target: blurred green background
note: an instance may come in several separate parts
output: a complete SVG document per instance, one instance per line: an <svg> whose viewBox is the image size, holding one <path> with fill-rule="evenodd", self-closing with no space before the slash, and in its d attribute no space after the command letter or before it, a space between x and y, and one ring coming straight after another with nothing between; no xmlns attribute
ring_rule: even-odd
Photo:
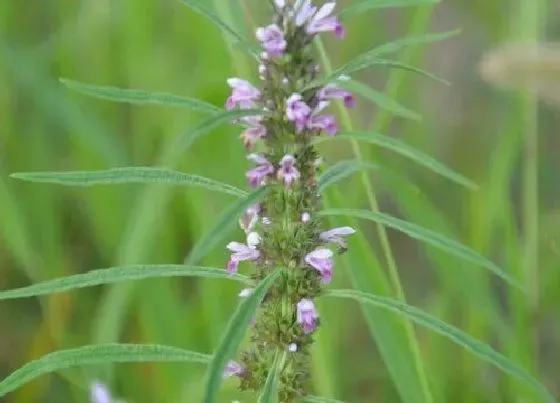
<svg viewBox="0 0 560 403"><path fill-rule="evenodd" d="M57 80L63 77L94 84L177 93L223 105L228 93L226 78L249 74L256 83L256 64L235 50L231 50L216 27L177 1L145 0L48 0L25 2L0 1L0 289L6 289L93 269L129 264L182 262L196 241L212 228L220 214L234 199L200 189L154 186L67 188L10 180L9 173L39 170L90 170L121 166L161 164L162 149L204 117L183 109L117 104L90 99L65 89ZM392 230L389 234L408 302L462 329L518 362L556 394L560 393L559 307L560 210L558 110L530 95L498 90L480 79L477 66L484 52L513 39L555 40L560 13L556 0L445 0L436 7L429 6L369 11L346 21L348 37L340 43L325 35L334 67L376 44L413 34L461 28L462 34L440 43L409 48L395 57L448 79L452 86L444 86L407 72L372 68L358 77L424 117L418 122L395 117L362 99L352 115L357 128L376 128L436 157L481 186L476 192L462 188L406 159L374 147L361 147L367 160L384 164L412 184L409 192L377 175L371 176L383 211L451 235L495 261L531 288L530 297L521 297L482 269L430 249ZM33 300L8 301L0 304L0 378L28 361L55 350L103 341L116 341L166 344L208 353L213 351L236 304L239 286L222 280L158 279L111 287L99 287ZM315 394L353 402L400 402L399 397L357 305L333 301L321 303L322 326L315 352ZM43 377L8 395L2 402L87 402L86 384L95 377L110 382L115 394L131 402L175 403L200 401L205 367L192 364L124 364L109 368L79 368ZM538 402L525 387L439 336L418 327L417 336L436 402ZM221 127L195 143L176 165L178 169L244 187L245 154L234 127ZM232 17L231 11L245 13L249 31L267 23L265 0L246 0L231 9L227 0L215 1L224 20ZM338 185L344 190L344 207L367 208L361 182L355 177ZM371 270L359 254L381 253L374 225L360 226L372 246L355 248L353 264L363 263L362 271ZM237 392L235 379L224 382L223 401L255 402L254 396ZM322 147L329 163L352 156L351 149L338 143ZM204 260L205 265L223 268L228 254L220 245ZM338 264L333 288L350 286L345 261ZM535 197L535 166L538 170L538 202ZM230 236L240 241L240 230Z"/></svg>

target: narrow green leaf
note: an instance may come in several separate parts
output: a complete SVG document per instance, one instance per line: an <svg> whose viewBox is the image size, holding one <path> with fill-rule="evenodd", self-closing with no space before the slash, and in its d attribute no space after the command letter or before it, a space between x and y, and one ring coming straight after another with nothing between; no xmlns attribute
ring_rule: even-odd
<svg viewBox="0 0 560 403"><path fill-rule="evenodd" d="M391 150L414 161L427 168L457 183L472 189L479 188L476 184L467 178L455 172L450 168L438 161L434 158L416 149L397 139L377 133L371 132L350 132L348 133L342 133L336 136L328 136L316 137L314 141L316 143L335 140L353 140L362 141L377 145Z"/></svg>
<svg viewBox="0 0 560 403"><path fill-rule="evenodd" d="M0 292L0 300L16 299L65 292L77 289L107 284L111 284L128 281L133 281L153 278L176 277L200 277L230 279L250 284L253 283L249 278L238 274L229 274L223 269L183 265L134 265L95 270L85 273L54 279L15 289Z"/></svg>
<svg viewBox="0 0 560 403"><path fill-rule="evenodd" d="M207 374L204 403L213 403L217 401L222 379L222 375L228 361L235 353L241 342L251 319L260 303L266 294L268 289L281 274L281 269L277 269L265 278L253 291L253 293L240 304L230 320L225 331L219 346L216 351Z"/></svg>
<svg viewBox="0 0 560 403"><path fill-rule="evenodd" d="M245 191L230 185L197 175L188 174L163 168L151 167L123 167L106 170L90 171L74 171L50 172L46 171L15 173L9 176L14 178L32 182L42 182L70 186L83 186L124 184L157 183L171 185L184 185L199 186L214 191L226 193L239 197L243 197L247 195Z"/></svg>
<svg viewBox="0 0 560 403"><path fill-rule="evenodd" d="M258 403L277 403L277 378L279 362L279 358L277 354L273 363L272 367L269 371L265 384L261 393L259 397Z"/></svg>
<svg viewBox="0 0 560 403"><path fill-rule="evenodd" d="M407 64L402 62L386 59L378 59L367 59L363 61L347 67L343 70L328 78L325 82L329 82L336 77L342 74L349 74L357 72L373 66L385 66L390 68L394 68L416 73L423 76L444 84L449 85L448 81L424 70Z"/></svg>
<svg viewBox="0 0 560 403"><path fill-rule="evenodd" d="M318 181L318 188L319 192L324 192L329 186L334 184L339 181L348 177L351 175L364 169L376 170L380 168L377 165L369 163L361 163L355 160L344 160L332 165L319 176Z"/></svg>
<svg viewBox="0 0 560 403"><path fill-rule="evenodd" d="M11 374L0 382L0 397L1 397L42 375L53 372L77 366L105 363L155 362L189 362L208 363L213 358L207 355L178 348L160 345L112 344L100 344L59 351L48 354L37 360L29 362Z"/></svg>
<svg viewBox="0 0 560 403"><path fill-rule="evenodd" d="M59 80L66 87L82 94L96 98L118 102L136 104L151 104L176 107L183 107L208 112L219 112L223 109L204 101L196 99L163 92L150 92L138 89L128 89L106 86L97 86L63 78Z"/></svg>
<svg viewBox="0 0 560 403"><path fill-rule="evenodd" d="M311 396L306 396L304 399L305 402L312 403L344 403L344 402L337 400L333 399L309 395Z"/></svg>
<svg viewBox="0 0 560 403"><path fill-rule="evenodd" d="M461 330L456 328L449 324L436 318L421 310L391 298L373 295L358 291L352 290L333 290L326 293L328 297L347 298L352 299L363 304L367 304L385 309L406 317L412 321L442 335L470 351L484 360L494 365L506 373L528 384L542 396L547 402L554 403L555 400L548 390L536 380L521 367L493 349L489 346L477 340Z"/></svg>
<svg viewBox="0 0 560 403"><path fill-rule="evenodd" d="M209 252L218 244L222 243L229 235L230 231L237 223L239 218L249 206L258 202L266 192L265 188L260 188L251 193L245 198L240 200L235 203L218 218L215 225L203 238L198 241L190 252L186 260L186 264L199 264Z"/></svg>
<svg viewBox="0 0 560 403"><path fill-rule="evenodd" d="M254 54L258 53L258 46L248 41L240 34L228 25L223 21L211 10L205 6L202 5L200 1L194 0L179 0L193 10L205 17L215 25L222 31L238 41L238 43L243 46Z"/></svg>
<svg viewBox="0 0 560 403"><path fill-rule="evenodd" d="M167 152L172 153L173 156L182 154L189 148L192 143L202 136L214 129L224 124L230 123L240 118L249 116L266 115L266 112L261 109L233 109L214 115L198 124L198 125L188 131L183 135L178 137L174 145ZM172 160L175 158L166 156L164 160L170 159Z"/></svg>
<svg viewBox="0 0 560 403"><path fill-rule="evenodd" d="M366 99L369 100L379 107L391 112L396 115L409 119L419 121L422 119L419 114L410 110L396 101L388 97L382 92L376 90L365 84L352 79L350 80L337 80L337 83L342 87L352 92L360 95Z"/></svg>
<svg viewBox="0 0 560 403"><path fill-rule="evenodd" d="M439 3L440 0L360 0L352 2L352 4L341 10L338 14L340 16L345 16L349 15L358 14L369 10L383 8L412 6L427 5Z"/></svg>
<svg viewBox="0 0 560 403"><path fill-rule="evenodd" d="M327 209L318 213L327 216L331 215L346 216L370 220L402 232L413 238L424 242L474 264L486 268L510 284L522 289L524 288L505 271L489 260L475 251L452 239L417 225L386 214L366 210L350 209Z"/></svg>

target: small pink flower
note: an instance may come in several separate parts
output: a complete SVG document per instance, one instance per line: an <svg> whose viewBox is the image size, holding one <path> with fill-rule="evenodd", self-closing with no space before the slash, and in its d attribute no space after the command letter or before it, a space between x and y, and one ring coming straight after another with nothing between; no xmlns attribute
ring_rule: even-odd
<svg viewBox="0 0 560 403"><path fill-rule="evenodd" d="M107 387L103 384L99 382L94 382L91 386L90 390L91 394L91 403L112 403L112 398L110 393Z"/></svg>
<svg viewBox="0 0 560 403"><path fill-rule="evenodd" d="M274 24L271 24L270 26L257 28L256 33L257 38L265 50L269 55L276 56L282 56L286 48L287 43L284 37L284 33L282 32L281 28Z"/></svg>
<svg viewBox="0 0 560 403"><path fill-rule="evenodd" d="M287 99L286 104L286 115L287 119L295 123L296 129L298 133L302 131L306 124L308 118L311 113L311 109L302 99L301 94L294 93Z"/></svg>
<svg viewBox="0 0 560 403"><path fill-rule="evenodd" d="M318 237L324 242L328 242L336 244L344 248L346 247L346 243L342 237L350 235L356 232L353 228L349 227L339 227L326 231L322 232Z"/></svg>
<svg viewBox="0 0 560 403"><path fill-rule="evenodd" d="M237 78L231 78L227 80L228 84L232 89L232 94L227 100L226 105L226 109L230 110L238 106L242 109L249 109L255 107L255 103L260 97L260 91L256 88L251 85L248 81Z"/></svg>
<svg viewBox="0 0 560 403"><path fill-rule="evenodd" d="M277 177L279 181L283 181L285 186L288 187L292 186L300 177L300 173L295 166L296 161L295 157L287 153L280 161L280 167L277 173Z"/></svg>
<svg viewBox="0 0 560 403"><path fill-rule="evenodd" d="M264 156L256 154L251 154L247 156L248 160L255 162L259 166L250 170L246 174L248 181L249 187L256 188L265 185L267 176L274 172L274 167Z"/></svg>
<svg viewBox="0 0 560 403"><path fill-rule="evenodd" d="M261 116L253 116L249 117L246 117L243 121L249 125L249 127L243 131L240 137L242 140L246 149L249 150L253 148L257 141L267 135L267 131L266 127L260 124L261 120Z"/></svg>
<svg viewBox="0 0 560 403"><path fill-rule="evenodd" d="M343 100L346 107L349 108L353 108L355 105L355 99L351 93L344 89L339 87L335 84L328 84L322 88L318 91L317 95L320 100L324 100L339 99Z"/></svg>
<svg viewBox="0 0 560 403"><path fill-rule="evenodd" d="M318 115L328 105L328 101L321 101L313 111L308 119L306 123L307 128L313 130L324 131L331 136L337 133L338 129L335 116L329 115Z"/></svg>
<svg viewBox="0 0 560 403"><path fill-rule="evenodd" d="M324 248L318 248L311 252L306 255L304 259L307 264L319 272L321 276L321 282L325 285L330 283L332 279L332 275L333 263L332 259L333 253L330 249Z"/></svg>
<svg viewBox="0 0 560 403"><path fill-rule="evenodd" d="M227 363L227 364L225 369L223 373L223 379L225 379L235 375L236 376L243 376L245 373L245 368L239 363L235 361L231 360Z"/></svg>
<svg viewBox="0 0 560 403"><path fill-rule="evenodd" d="M258 221L259 217L260 209L260 204L251 205L245 212L242 218L240 218L239 222L240 228L246 232L246 233L250 233Z"/></svg>
<svg viewBox="0 0 560 403"><path fill-rule="evenodd" d="M302 325L304 334L308 334L311 333L316 329L317 325L318 314L315 308L313 301L309 299L301 299L297 304L297 312L296 319L297 323Z"/></svg>
<svg viewBox="0 0 560 403"><path fill-rule="evenodd" d="M336 2L328 2L323 5L311 18L307 26L306 32L311 35L321 32L334 32L335 36L340 39L345 36L345 32L344 28L336 16L330 16L336 6Z"/></svg>
<svg viewBox="0 0 560 403"><path fill-rule="evenodd" d="M228 273L232 274L237 272L238 266L240 262L245 261L252 261L257 260L260 256L260 251L256 248L260 241L260 238L258 234L252 231L247 237L247 245L237 242L231 242L225 247L232 252L229 260L227 265L227 269Z"/></svg>

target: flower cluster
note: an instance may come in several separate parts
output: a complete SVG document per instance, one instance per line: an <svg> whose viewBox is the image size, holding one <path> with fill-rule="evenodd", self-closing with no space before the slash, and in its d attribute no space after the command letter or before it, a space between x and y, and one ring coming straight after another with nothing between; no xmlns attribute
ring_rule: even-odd
<svg viewBox="0 0 560 403"><path fill-rule="evenodd" d="M262 84L259 89L241 78L229 78L228 83L232 91L226 102L226 109L261 109L263 114L239 119L246 127L240 137L249 153L247 158L253 165L246 173L248 186L254 189L266 187L264 199L247 209L239 223L246 236L246 243L230 242L227 247L231 254L227 267L227 272L236 273L241 262L253 262L248 267L251 276L256 282L262 280L275 268L283 267L281 278L268 292L252 324L251 350L243 353L240 362L230 361L224 372L224 377L235 375L241 379L241 389L261 390L269 369L277 353L282 352L279 382L279 397L281 402L289 402L306 394L309 386L309 350L313 335L320 323L314 300L333 277L333 256L346 250L344 237L355 232L350 226L325 230L316 212L322 207L317 184L317 170L321 160L312 144L314 136L335 136L338 130L335 116L324 113L332 100L341 100L347 108L353 107L355 102L351 94L334 83L314 85L319 70L311 46L314 36L322 32L332 32L338 38L344 38L345 30L334 13L335 2L328 2L317 8L310 0L274 0L273 24L256 29L256 37L263 49L259 56L259 74ZM240 297L247 297L253 290L245 289L240 292Z"/></svg>

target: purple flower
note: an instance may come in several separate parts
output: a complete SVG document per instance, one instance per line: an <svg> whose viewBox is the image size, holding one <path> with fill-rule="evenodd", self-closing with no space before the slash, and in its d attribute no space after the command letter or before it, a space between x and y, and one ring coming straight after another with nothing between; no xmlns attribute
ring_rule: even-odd
<svg viewBox="0 0 560 403"><path fill-rule="evenodd" d="M346 90L337 86L336 84L328 84L318 91L317 95L320 101L321 100L340 99L344 101L344 103L347 108L353 108L355 105L355 100L352 94Z"/></svg>
<svg viewBox="0 0 560 403"><path fill-rule="evenodd" d="M346 243L343 238L345 236L350 235L356 232L353 228L349 227L339 227L326 231L322 232L318 237L324 242L328 242L336 244L344 248L346 247Z"/></svg>
<svg viewBox="0 0 560 403"><path fill-rule="evenodd" d="M251 232L254 227L258 221L259 217L260 208L260 204L251 205L245 212L242 218L240 218L239 223L240 227L247 233Z"/></svg>
<svg viewBox="0 0 560 403"><path fill-rule="evenodd" d="M303 26L315 13L317 9L312 5L311 0L297 0L294 5L294 10L296 10L295 18L295 22L298 27Z"/></svg>
<svg viewBox="0 0 560 403"><path fill-rule="evenodd" d="M227 364L225 369L223 373L223 379L225 379L235 375L238 376L243 376L245 372L245 368L239 363L235 361L231 360L227 362Z"/></svg>
<svg viewBox="0 0 560 403"><path fill-rule="evenodd" d="M335 116L329 115L318 115L328 105L328 101L321 101L313 111L306 123L307 128L313 130L324 131L330 135L334 135L337 133L338 129Z"/></svg>
<svg viewBox="0 0 560 403"><path fill-rule="evenodd" d="M244 118L244 120L249 126L240 136L244 144L245 148L249 150L252 149L256 142L261 138L267 136L267 131L266 127L261 125L261 117L257 116L252 116Z"/></svg>
<svg viewBox="0 0 560 403"><path fill-rule="evenodd" d="M333 253L330 249L324 248L318 248L311 252L306 255L304 259L307 264L315 269L320 273L321 277L321 282L325 285L331 282L332 278L332 273L333 263L332 259Z"/></svg>
<svg viewBox="0 0 560 403"><path fill-rule="evenodd" d="M321 32L334 32L335 36L340 39L345 36L345 32L344 28L336 16L330 16L336 5L335 1L326 3L312 16L310 21L307 26L306 32L311 35Z"/></svg>
<svg viewBox="0 0 560 403"><path fill-rule="evenodd" d="M259 41L267 53L273 56L282 56L286 48L287 43L284 37L284 33L282 32L281 28L274 24L271 24L270 26L257 28L256 32L256 36Z"/></svg>
<svg viewBox="0 0 560 403"><path fill-rule="evenodd" d="M260 236L255 232L251 232L247 237L247 245L237 242L231 242L225 247L232 252L229 260L227 265L227 269L228 273L232 274L237 272L238 266L240 262L245 261L250 261L257 260L260 256L260 251L256 248L260 241Z"/></svg>
<svg viewBox="0 0 560 403"><path fill-rule="evenodd" d="M277 177L279 181L283 181L286 187L290 187L294 183L300 178L300 174L295 165L296 161L295 157L287 153L280 161L280 167L277 173Z"/></svg>
<svg viewBox="0 0 560 403"><path fill-rule="evenodd" d="M313 301L309 299L301 299L297 304L297 315L296 319L297 323L302 325L304 334L308 334L311 333L316 329L317 325L318 314L315 308Z"/></svg>
<svg viewBox="0 0 560 403"><path fill-rule="evenodd" d="M251 188L256 188L264 185L266 181L266 177L274 172L274 167L264 156L256 154L250 154L246 158L254 162L259 165L257 167L250 170L246 173L248 179L248 183Z"/></svg>
<svg viewBox="0 0 560 403"><path fill-rule="evenodd" d="M256 88L251 85L248 81L237 78L231 78L227 80L228 84L232 89L232 94L227 100L226 105L226 109L230 110L238 106L242 109L249 109L255 107L255 102L259 99L260 95L260 91Z"/></svg>
<svg viewBox="0 0 560 403"><path fill-rule="evenodd" d="M103 384L99 382L94 382L91 386L90 393L91 391L91 403L111 403L112 399L111 395L107 387Z"/></svg>
<svg viewBox="0 0 560 403"><path fill-rule="evenodd" d="M310 107L302 101L302 98L300 94L294 93L287 99L286 104L286 117L291 121L295 123L296 129L298 133L302 131L306 124L308 118L311 113Z"/></svg>

